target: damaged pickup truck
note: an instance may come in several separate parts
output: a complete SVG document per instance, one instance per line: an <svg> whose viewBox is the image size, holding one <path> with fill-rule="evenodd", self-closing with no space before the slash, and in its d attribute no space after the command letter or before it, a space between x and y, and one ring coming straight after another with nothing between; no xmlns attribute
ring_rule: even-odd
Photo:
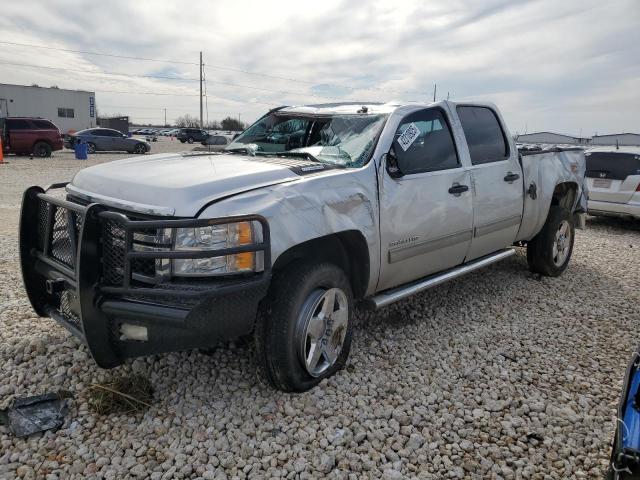
<svg viewBox="0 0 640 480"><path fill-rule="evenodd" d="M563 273L572 254L575 226L584 220L586 201L584 187L585 161L581 149L519 153L495 105L443 101L430 104L333 104L278 108L267 113L220 153L162 154L101 164L81 170L70 183L26 189L21 212L20 251L24 285L36 313L55 319L85 343L99 367L116 367L128 358L215 345L219 341L253 334L259 367L270 385L285 391L306 391L345 366L352 338L354 306L358 301L376 309L515 254L513 245L526 246L530 270L553 277Z"/></svg>

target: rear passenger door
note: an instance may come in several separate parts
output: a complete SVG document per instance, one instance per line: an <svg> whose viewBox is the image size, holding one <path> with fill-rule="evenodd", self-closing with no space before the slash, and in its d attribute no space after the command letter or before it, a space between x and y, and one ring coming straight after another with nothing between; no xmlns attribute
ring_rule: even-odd
<svg viewBox="0 0 640 480"><path fill-rule="evenodd" d="M385 169L380 172L380 196L381 270L377 290L384 290L457 265L463 262L471 241L472 231L472 198L470 188L470 172L461 164L445 111L439 108L430 108L416 111L405 116L400 122L395 133L390 153L385 160ZM400 170L401 176L395 173L394 162Z"/></svg>
<svg viewBox="0 0 640 480"><path fill-rule="evenodd" d="M517 150L511 149L506 132L493 109L489 107L458 105L456 110L461 123L470 156L474 206L473 223L473 237L467 260L471 260L494 252L512 245L515 239L521 223L523 204L523 178Z"/></svg>
<svg viewBox="0 0 640 480"><path fill-rule="evenodd" d="M7 119L6 122L5 127L8 137L8 142L13 152L22 154L31 153L33 148L34 138L32 130L33 128L29 121L24 119Z"/></svg>

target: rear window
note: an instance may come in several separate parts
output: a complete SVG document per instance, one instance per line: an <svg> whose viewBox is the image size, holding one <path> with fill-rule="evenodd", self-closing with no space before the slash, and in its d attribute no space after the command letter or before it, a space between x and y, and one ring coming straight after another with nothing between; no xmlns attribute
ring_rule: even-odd
<svg viewBox="0 0 640 480"><path fill-rule="evenodd" d="M469 148L472 164L475 165L499 161L506 159L509 155L509 150L504 133L495 114L491 109L485 107L459 106L457 110L467 142Z"/></svg>
<svg viewBox="0 0 640 480"><path fill-rule="evenodd" d="M592 178L603 178L623 180L630 175L640 175L640 154L636 154L623 152L585 152L587 172L586 170L586 176Z"/></svg>
<svg viewBox="0 0 640 480"><path fill-rule="evenodd" d="M52 123L46 120L32 120L32 122L36 128L41 129L57 129L57 127Z"/></svg>

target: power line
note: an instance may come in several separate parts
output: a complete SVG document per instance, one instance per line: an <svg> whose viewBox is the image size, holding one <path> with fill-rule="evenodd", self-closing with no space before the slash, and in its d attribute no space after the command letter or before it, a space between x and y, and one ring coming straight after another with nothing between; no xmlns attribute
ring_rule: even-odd
<svg viewBox="0 0 640 480"><path fill-rule="evenodd" d="M59 67L38 65L12 62L8 61L4 59L0 59L0 64L33 68L56 70L89 74L117 76L165 80L186 81L199 82L199 79L151 75L134 74L115 72L97 71ZM266 88L220 81L209 81L212 83L233 87L281 94L286 95L308 96L332 100L340 100L340 98L321 95L311 93L272 89Z"/></svg>
<svg viewBox="0 0 640 480"><path fill-rule="evenodd" d="M76 53L117 58L125 59L149 61L165 63L169 63L191 65L197 65L199 63L174 60L143 57L130 56L114 54L99 52L79 50L64 48L22 43L4 41L0 41L0 44L10 45L33 48L62 51Z"/></svg>
<svg viewBox="0 0 640 480"><path fill-rule="evenodd" d="M199 81L198 79L186 77L176 77L156 75L149 75L114 72L97 71L93 70L77 69L62 67L47 66L12 62L0 58L0 64L5 64L15 66L19 66L31 68L35 68L57 70L90 74L118 76L167 80L186 81Z"/></svg>

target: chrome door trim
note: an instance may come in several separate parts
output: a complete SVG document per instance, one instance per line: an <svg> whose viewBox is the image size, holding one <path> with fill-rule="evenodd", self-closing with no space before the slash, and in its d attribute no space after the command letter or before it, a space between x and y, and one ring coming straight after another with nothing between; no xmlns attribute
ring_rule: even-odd
<svg viewBox="0 0 640 480"><path fill-rule="evenodd" d="M472 240L472 229L462 231L450 234L430 240L423 241L415 243L405 244L388 250L388 261L390 264L407 259L411 257L429 253L447 246L451 246Z"/></svg>
<svg viewBox="0 0 640 480"><path fill-rule="evenodd" d="M493 221L477 227L475 227L474 237L477 238L497 231L502 230L515 225L519 225L521 221L522 215L516 215L509 217Z"/></svg>

